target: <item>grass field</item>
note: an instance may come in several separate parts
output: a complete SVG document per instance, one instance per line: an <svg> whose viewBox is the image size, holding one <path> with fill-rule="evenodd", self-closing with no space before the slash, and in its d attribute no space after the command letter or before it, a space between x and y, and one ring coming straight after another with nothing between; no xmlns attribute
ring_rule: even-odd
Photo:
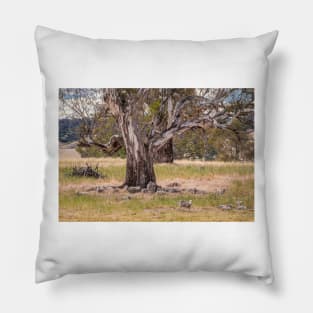
<svg viewBox="0 0 313 313"><path fill-rule="evenodd" d="M214 222L223 221L254 221L254 168L252 162L208 162L183 160L177 161L172 164L156 164L155 168L158 185L164 187L174 182L182 189L195 188L201 191L201 195L188 192L159 194L139 193L131 194L125 189L108 188L105 192L97 192L91 187L121 185L125 175L125 160L114 158L90 159L80 159L60 158L59 169L59 221L73 221L77 222L82 221L210 221ZM87 163L94 166L98 165L103 178L74 177L70 175L72 167L85 165ZM183 208L178 205L180 200L192 200L192 208ZM221 209L221 205L232 205L231 209ZM239 201L245 209L237 209Z"/></svg>

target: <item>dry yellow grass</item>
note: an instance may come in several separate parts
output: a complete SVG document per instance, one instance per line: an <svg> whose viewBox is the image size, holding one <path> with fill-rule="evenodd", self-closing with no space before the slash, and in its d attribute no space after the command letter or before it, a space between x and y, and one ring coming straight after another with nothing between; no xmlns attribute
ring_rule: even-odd
<svg viewBox="0 0 313 313"><path fill-rule="evenodd" d="M125 175L125 160L116 158L100 158L76 159L60 159L59 186L59 217L60 221L213 221L254 221L254 195L253 162L209 162L182 160L177 161L173 164L156 164L155 167L158 184L163 186L176 181L182 188L195 188L208 192L204 195L185 193L160 195L154 194L130 194L125 190L118 190L103 193L87 192L93 186L118 185L122 183ZM101 179L78 177L71 177L69 173L72 166L82 166L87 163L94 166L98 165L105 177ZM217 207L222 204L232 204L235 209L239 199L246 206L246 210L223 210ZM179 200L193 200L191 209L180 208L178 204ZM226 189L226 193L220 194L214 192L221 189ZM130 196L130 199L125 200L125 196Z"/></svg>
<svg viewBox="0 0 313 313"><path fill-rule="evenodd" d="M100 167L115 166L121 166L126 164L126 160L121 158L106 157L104 158L82 158L73 156L73 152L68 153L63 151L59 155L59 163L60 167L73 166L71 165L83 166L87 163L94 166L97 165ZM209 161L195 160L175 160L173 165L190 165L203 166L226 167L235 166L243 168L253 168L254 162L233 162L213 161L207 162ZM167 166L169 163L160 163L162 164L157 164L157 166ZM71 149L59 149L62 150L73 150Z"/></svg>

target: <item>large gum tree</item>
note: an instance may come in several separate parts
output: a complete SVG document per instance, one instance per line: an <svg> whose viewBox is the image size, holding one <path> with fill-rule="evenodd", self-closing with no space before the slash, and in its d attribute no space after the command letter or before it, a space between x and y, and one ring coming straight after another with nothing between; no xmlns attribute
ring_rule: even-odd
<svg viewBox="0 0 313 313"><path fill-rule="evenodd" d="M124 146L126 151L126 175L124 185L145 188L150 181L156 183L156 178L153 166L157 156L162 150L171 149L174 136L178 136L191 129L200 128L204 129L211 128L226 129L235 133L240 137L240 133L253 132L254 108L254 89L223 88L225 89L210 88L190 89L147 89L143 88L121 89L107 89L61 89L59 94L60 106L64 115L77 117L83 120L84 129L81 133L79 145L88 147L97 146L105 152L110 153L117 151ZM98 137L95 130L105 124L108 118L113 118L119 131L105 143ZM233 127L238 121L241 126Z"/></svg>

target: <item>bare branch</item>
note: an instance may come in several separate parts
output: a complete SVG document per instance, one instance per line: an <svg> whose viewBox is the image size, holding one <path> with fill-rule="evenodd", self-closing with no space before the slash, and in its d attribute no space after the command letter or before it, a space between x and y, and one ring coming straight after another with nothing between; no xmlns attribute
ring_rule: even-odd
<svg viewBox="0 0 313 313"><path fill-rule="evenodd" d="M116 152L122 148L123 146L123 141L122 136L118 135L113 135L110 139L108 143L104 144L92 139L89 135L89 137L83 138L79 141L78 146L81 147L88 147L95 146L100 148L103 152L111 154Z"/></svg>
<svg viewBox="0 0 313 313"><path fill-rule="evenodd" d="M157 150L158 150L176 135L180 135L184 133L186 131L190 129L197 128L210 128L214 127L215 123L213 119L209 116L203 116L192 120L183 122L179 125L174 126L162 132L157 133L152 140L152 142L151 147Z"/></svg>

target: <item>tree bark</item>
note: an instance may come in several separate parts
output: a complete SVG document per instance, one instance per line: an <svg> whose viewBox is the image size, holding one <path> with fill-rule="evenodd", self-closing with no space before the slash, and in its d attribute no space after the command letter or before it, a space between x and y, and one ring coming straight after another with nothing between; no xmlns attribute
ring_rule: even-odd
<svg viewBox="0 0 313 313"><path fill-rule="evenodd" d="M126 148L127 152L126 173L125 185L130 186L138 186L142 188L146 188L149 182L156 182L156 179L153 166L153 157L148 151L147 147L141 147L137 150L133 149L133 145Z"/></svg>
<svg viewBox="0 0 313 313"><path fill-rule="evenodd" d="M127 156L126 167L126 174L125 185L146 188L149 182L156 182L156 179L153 164L153 153L149 149L149 145L145 143L145 139L141 137L136 128L133 119L131 115L126 114L120 118L120 126L124 140L126 151Z"/></svg>

